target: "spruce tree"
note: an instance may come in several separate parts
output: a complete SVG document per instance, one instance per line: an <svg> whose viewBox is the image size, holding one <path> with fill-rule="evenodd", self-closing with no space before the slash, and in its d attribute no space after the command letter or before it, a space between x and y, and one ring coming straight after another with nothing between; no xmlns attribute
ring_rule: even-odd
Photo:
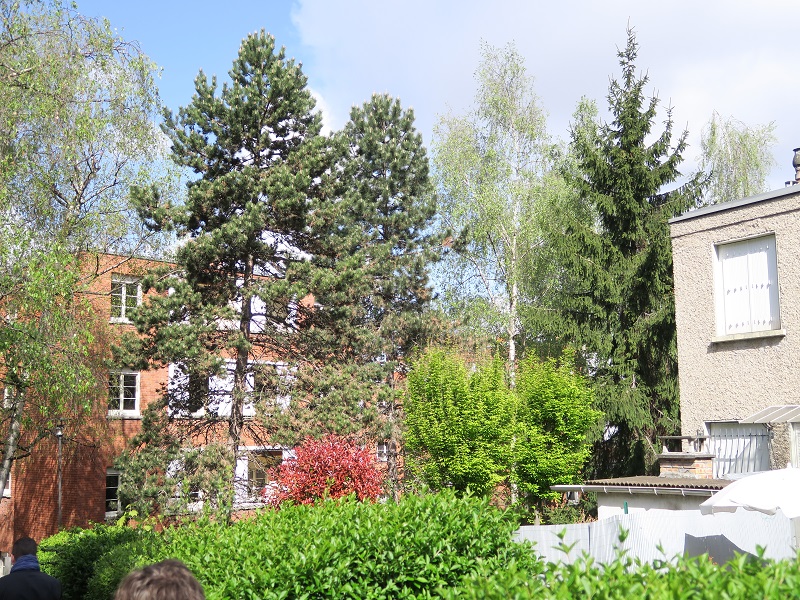
<svg viewBox="0 0 800 600"><path fill-rule="evenodd" d="M646 101L644 91L648 76L637 74L636 61L638 47L633 30L628 30L627 46L618 52L622 73L621 81L611 80L608 98L612 122L601 125L589 118L573 126L571 147L578 167L570 175L571 181L586 208L596 216L594 222L579 221L566 214L560 250L564 270L560 330L583 351L586 371L593 376L597 405L606 415L607 433L595 448L593 475L643 473L653 462L657 435L672 434L679 429L679 404L671 248L667 220L698 202L703 182L698 175L679 185L679 168L686 145L686 131L673 140L673 123L669 109L663 132L653 133L659 101L655 96Z"/></svg>

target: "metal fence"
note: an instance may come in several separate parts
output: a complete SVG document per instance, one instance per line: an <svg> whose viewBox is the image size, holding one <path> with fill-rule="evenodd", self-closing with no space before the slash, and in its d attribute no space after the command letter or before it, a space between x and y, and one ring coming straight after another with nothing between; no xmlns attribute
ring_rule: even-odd
<svg viewBox="0 0 800 600"><path fill-rule="evenodd" d="M533 542L538 553L547 561L571 563L584 555L604 564L612 562L622 551L632 558L649 563L658 560L673 562L682 554L698 555L706 551L721 562L736 551L758 554L757 546L764 548L765 558L782 559L795 557L795 524L779 512L773 516L741 509L733 513L702 515L695 511L675 511L654 509L648 511L616 516L592 523L567 525L523 526L516 533L516 538Z"/></svg>
<svg viewBox="0 0 800 600"><path fill-rule="evenodd" d="M769 445L770 435L763 425L757 424L723 423L709 423L709 435L706 441L706 448L716 456L713 473L714 477L721 478L728 474L747 473L770 470L769 457Z"/></svg>

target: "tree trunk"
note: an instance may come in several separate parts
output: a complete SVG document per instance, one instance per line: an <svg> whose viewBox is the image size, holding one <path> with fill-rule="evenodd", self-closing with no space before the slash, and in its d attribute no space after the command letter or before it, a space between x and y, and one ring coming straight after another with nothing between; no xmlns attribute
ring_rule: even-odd
<svg viewBox="0 0 800 600"><path fill-rule="evenodd" d="M9 428L4 444L4 450L2 460L0 464L0 486L4 486L9 475L18 444L21 431L21 420L24 413L25 397L24 391L17 387L12 397L12 413Z"/></svg>

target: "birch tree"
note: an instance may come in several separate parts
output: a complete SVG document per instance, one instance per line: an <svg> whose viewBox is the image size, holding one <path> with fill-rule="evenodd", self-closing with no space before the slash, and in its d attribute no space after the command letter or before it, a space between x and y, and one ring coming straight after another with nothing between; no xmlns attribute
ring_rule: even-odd
<svg viewBox="0 0 800 600"><path fill-rule="evenodd" d="M440 195L438 211L443 229L451 232L450 245L452 250L444 262L439 277L446 309L471 331L484 331L499 339L512 370L517 359L523 280L540 258L537 249L541 245L540 220L549 195L548 180L552 177L553 147L546 131L546 117L533 90L531 78L527 75L522 58L511 44L503 50L483 45L481 62L476 72L478 88L472 109L464 116L448 115L441 118L435 129L432 155Z"/></svg>
<svg viewBox="0 0 800 600"><path fill-rule="evenodd" d="M773 122L763 125L750 126L732 117L724 118L715 111L702 132L701 145L702 154L700 168L708 178L708 186L703 199L705 204L713 204L746 197L767 191L767 178L776 161L770 148L776 143L775 126Z"/></svg>
<svg viewBox="0 0 800 600"><path fill-rule="evenodd" d="M0 410L1 423L0 438L0 481L5 481L13 461L28 455L62 416L73 431L89 406L102 358L87 351L93 337L94 318L77 296L88 281L81 276L80 251L146 252L154 238L144 232L127 193L130 182L146 183L156 178L165 183L159 160L162 155L153 118L159 106L154 78L155 66L137 47L116 35L107 22L84 18L77 10L58 1L32 1L0 0L0 241L0 376L7 395Z"/></svg>

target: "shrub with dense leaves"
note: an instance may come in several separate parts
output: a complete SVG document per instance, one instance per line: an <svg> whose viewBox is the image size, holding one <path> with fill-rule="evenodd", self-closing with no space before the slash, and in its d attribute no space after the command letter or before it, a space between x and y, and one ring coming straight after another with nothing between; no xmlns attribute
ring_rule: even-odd
<svg viewBox="0 0 800 600"><path fill-rule="evenodd" d="M151 536L155 535L140 529L134 529L119 525L103 525L99 524L89 529L76 528L63 531L42 541L39 547L38 556L43 570L61 581L64 600L83 600L87 597L87 584L94 575L98 562L104 555L120 546L136 541L146 535Z"/></svg>
<svg viewBox="0 0 800 600"><path fill-rule="evenodd" d="M208 599L351 598L391 599L400 598L431 598L441 588L459 587L462 578L472 573L490 573L508 563L524 564L528 572L535 572L538 562L528 546L514 542L511 537L516 524L509 514L491 507L485 499L459 499L451 492L433 495L404 497L397 503L361 503L350 497L338 501L329 500L310 505L288 504L278 511L265 510L252 519L235 523L229 527L208 522L169 530L164 533L166 543L150 561L173 557L184 561L203 584Z"/></svg>
<svg viewBox="0 0 800 600"><path fill-rule="evenodd" d="M512 540L515 524L509 513L490 507L485 499L459 498L451 491L434 495L406 496L396 503L361 503L352 498L306 505L287 505L281 510L264 510L254 517L228 525L206 519L157 533L100 526L94 530L64 532L43 542L41 559L46 570L70 582L68 599L112 600L115 587L129 569L167 558L182 559L203 584L208 600L259 600L367 598L373 600L442 598L452 600L561 599L584 598L660 600L671 597L692 600L734 600L798 598L800 568L796 560L776 562L745 556L720 567L706 558L678 558L675 565L640 563L624 555L606 566L584 558L570 565L540 562L532 546ZM86 589L86 594L75 595L76 588Z"/></svg>
<svg viewBox="0 0 800 600"><path fill-rule="evenodd" d="M377 499L382 493L382 476L376 467L374 455L368 448L360 446L353 440L333 435L329 435L321 439L307 438L296 450L295 457L287 460L270 472L276 483L273 488L268 488L268 501L276 506L288 500L300 504L309 504L325 498L336 499L353 494L358 500Z"/></svg>

